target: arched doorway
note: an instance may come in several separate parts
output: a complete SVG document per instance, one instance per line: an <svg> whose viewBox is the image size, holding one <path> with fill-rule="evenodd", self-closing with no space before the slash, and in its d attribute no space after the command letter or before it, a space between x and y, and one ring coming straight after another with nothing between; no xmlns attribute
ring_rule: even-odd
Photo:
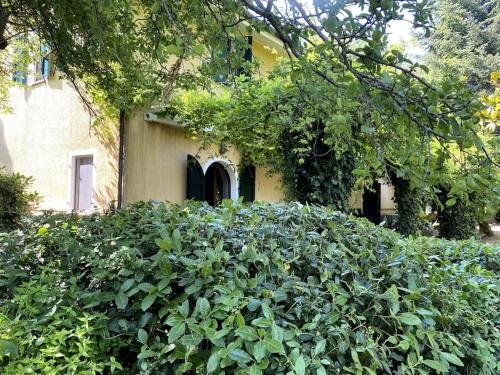
<svg viewBox="0 0 500 375"><path fill-rule="evenodd" d="M204 196L206 201L213 206L217 205L221 203L223 199L227 199L231 198L231 184L230 177L223 165L217 162L213 162L208 168L205 174L205 192Z"/></svg>

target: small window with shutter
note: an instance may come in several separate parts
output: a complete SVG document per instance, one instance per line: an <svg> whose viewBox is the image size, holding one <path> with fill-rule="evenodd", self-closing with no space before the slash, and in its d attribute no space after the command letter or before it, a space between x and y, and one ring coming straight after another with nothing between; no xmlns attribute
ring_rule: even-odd
<svg viewBox="0 0 500 375"><path fill-rule="evenodd" d="M221 52L220 51L219 57L226 62L226 66L223 72L215 74L214 80L219 83L227 84L228 73L233 72L236 76L243 75L249 78L251 77L251 71L249 65L253 59L253 51L252 46L253 40L252 36L247 36L247 42L248 46L244 49L243 54L243 66L240 66L236 71L232 70L228 56L229 51L234 51L234 47L231 39L228 39L226 44Z"/></svg>
<svg viewBox="0 0 500 375"><path fill-rule="evenodd" d="M244 51L243 59L244 61L244 65L247 65L241 67L237 70L236 75L238 76L244 74L247 78L251 78L251 70L249 66L248 65L252 63L253 58L253 54L252 45L253 41L252 36L248 36L247 39L248 46Z"/></svg>
<svg viewBox="0 0 500 375"><path fill-rule="evenodd" d="M227 58L228 52L229 51L231 47L230 46L231 43L229 39L228 40L226 44L220 53L219 56L220 59L227 62ZM223 72L217 72L214 78L215 82L222 83L226 83L228 77L227 76L227 71L223 71Z"/></svg>
<svg viewBox="0 0 500 375"><path fill-rule="evenodd" d="M41 81L48 78L50 74L49 48L48 45L45 44L41 46L40 53L40 58L35 62L34 77L35 82Z"/></svg>

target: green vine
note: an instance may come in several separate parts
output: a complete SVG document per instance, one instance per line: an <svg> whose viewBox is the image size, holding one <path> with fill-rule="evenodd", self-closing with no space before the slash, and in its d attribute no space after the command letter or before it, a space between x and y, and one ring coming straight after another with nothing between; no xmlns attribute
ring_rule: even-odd
<svg viewBox="0 0 500 375"><path fill-rule="evenodd" d="M350 150L338 153L331 149L324 141L324 123L318 120L314 125L317 130L313 137L310 137L307 147L304 148L305 133L284 131L280 138L280 144L283 155L283 166L281 171L284 188L290 200L294 200L322 205L331 205L342 211L347 211L349 197L355 181L353 173L355 166L355 160L354 153ZM290 150L303 150L303 152L290 152Z"/></svg>
<svg viewBox="0 0 500 375"><path fill-rule="evenodd" d="M393 175L391 178L391 182L394 187L394 199L396 207L397 220L396 225L396 230L403 235L407 236L412 235L417 235L419 232L420 215L422 207L422 203L421 194L418 189L411 186L411 182L409 180Z"/></svg>
<svg viewBox="0 0 500 375"><path fill-rule="evenodd" d="M456 199L453 205L447 204L449 202L448 197L447 190L443 189L443 193L438 196L443 205L442 209L438 210L439 234L441 238L463 240L475 236L476 232L476 215L475 208L471 203L459 198Z"/></svg>
<svg viewBox="0 0 500 375"><path fill-rule="evenodd" d="M165 111L166 116L173 117L184 125L192 134L193 139L201 142L204 148L214 144L227 143L236 146L240 153L243 164L250 164L267 168L270 172L280 175L286 199L307 203L332 206L341 211L348 211L348 200L355 181L354 171L356 166L356 136L359 132L359 126L348 112L331 114L325 113L321 119L302 98L305 92L297 90L283 79L257 82L246 82L235 88L216 95L201 91L185 91L174 95Z"/></svg>

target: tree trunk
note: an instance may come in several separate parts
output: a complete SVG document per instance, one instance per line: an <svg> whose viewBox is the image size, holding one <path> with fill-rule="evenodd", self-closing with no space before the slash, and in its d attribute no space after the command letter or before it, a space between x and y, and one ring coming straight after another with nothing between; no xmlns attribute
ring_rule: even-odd
<svg viewBox="0 0 500 375"><path fill-rule="evenodd" d="M6 38L5 37L5 33L7 25L7 23L9 15L7 11L1 3L0 4L0 50L3 50L7 48L8 42Z"/></svg>
<svg viewBox="0 0 500 375"><path fill-rule="evenodd" d="M490 237L494 235L494 234L489 224L490 223L488 223L484 221L480 221L479 224L479 228L480 232L485 234L488 237Z"/></svg>

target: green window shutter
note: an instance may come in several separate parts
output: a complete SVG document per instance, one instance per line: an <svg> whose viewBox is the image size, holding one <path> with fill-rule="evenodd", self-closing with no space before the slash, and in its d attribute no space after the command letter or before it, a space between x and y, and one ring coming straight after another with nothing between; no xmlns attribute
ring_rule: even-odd
<svg viewBox="0 0 500 375"><path fill-rule="evenodd" d="M371 189L365 189L363 196L363 217L365 217L373 223L378 225L381 221L381 184L376 181L373 184Z"/></svg>
<svg viewBox="0 0 500 375"><path fill-rule="evenodd" d="M247 39L247 40L249 47L245 49L244 56L244 61L247 62L252 62L253 57L253 53L252 46L253 40L252 36L248 36Z"/></svg>
<svg viewBox="0 0 500 375"><path fill-rule="evenodd" d="M47 44L43 44L41 47L41 76L44 78L48 78L50 74L49 50L49 46Z"/></svg>
<svg viewBox="0 0 500 375"><path fill-rule="evenodd" d="M253 40L252 36L248 36L247 39L248 47L245 49L243 58L244 60L244 64L248 64L252 62L253 58L253 51L252 46ZM242 74L246 76L247 78L251 78L251 73L248 69L247 67L239 67L236 73L237 76Z"/></svg>
<svg viewBox="0 0 500 375"><path fill-rule="evenodd" d="M243 170L240 175L239 192L240 197L243 197L243 202L253 202L255 199L255 166L246 166Z"/></svg>
<svg viewBox="0 0 500 375"><path fill-rule="evenodd" d="M48 78L49 76L49 59L45 57L44 56L41 60L41 74L43 78Z"/></svg>
<svg viewBox="0 0 500 375"><path fill-rule="evenodd" d="M190 199L204 201L204 174L202 169L196 158L191 155L187 155L187 180L186 199Z"/></svg>

